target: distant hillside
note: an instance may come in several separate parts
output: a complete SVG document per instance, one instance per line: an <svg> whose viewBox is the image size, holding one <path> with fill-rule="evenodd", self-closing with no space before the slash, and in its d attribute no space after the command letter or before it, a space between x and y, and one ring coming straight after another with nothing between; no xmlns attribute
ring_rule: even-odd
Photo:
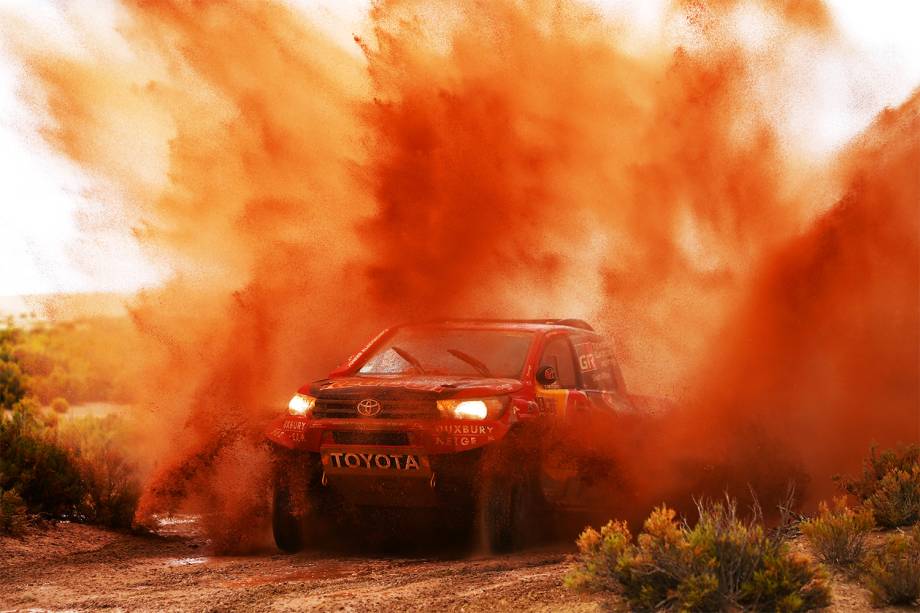
<svg viewBox="0 0 920 613"><path fill-rule="evenodd" d="M127 314L125 305L130 298L129 294L105 292L96 292L92 293L72 293L11 296L0 296L0 316L4 319L12 315L17 321L65 321L94 316L123 316Z"/></svg>

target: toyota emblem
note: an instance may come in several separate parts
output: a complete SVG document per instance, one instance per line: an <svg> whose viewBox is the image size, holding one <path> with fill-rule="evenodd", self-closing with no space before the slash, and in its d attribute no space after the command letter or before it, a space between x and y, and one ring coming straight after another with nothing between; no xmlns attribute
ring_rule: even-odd
<svg viewBox="0 0 920 613"><path fill-rule="evenodd" d="M372 417L378 415L382 409L381 403L374 399L364 399L357 403L357 411L359 415L366 417Z"/></svg>

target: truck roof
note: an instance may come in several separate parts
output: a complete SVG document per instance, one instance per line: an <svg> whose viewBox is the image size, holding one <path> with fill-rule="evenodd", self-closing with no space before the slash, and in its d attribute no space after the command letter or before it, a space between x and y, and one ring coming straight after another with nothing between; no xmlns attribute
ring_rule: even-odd
<svg viewBox="0 0 920 613"><path fill-rule="evenodd" d="M426 325L463 328L478 327L535 330L545 330L555 328L579 329L594 332L593 327L582 319L562 318L532 319L499 319L475 318L473 319L453 319L433 320L422 322L415 325Z"/></svg>

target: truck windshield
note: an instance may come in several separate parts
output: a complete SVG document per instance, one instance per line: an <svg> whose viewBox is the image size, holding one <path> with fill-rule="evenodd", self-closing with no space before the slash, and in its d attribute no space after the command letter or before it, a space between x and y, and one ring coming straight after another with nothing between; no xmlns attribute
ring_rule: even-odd
<svg viewBox="0 0 920 613"><path fill-rule="evenodd" d="M365 360L357 373L378 375L389 374L424 374L466 376L488 376L502 378L519 378L534 334L524 331L442 328L430 326L413 326L399 329L382 343L380 347Z"/></svg>

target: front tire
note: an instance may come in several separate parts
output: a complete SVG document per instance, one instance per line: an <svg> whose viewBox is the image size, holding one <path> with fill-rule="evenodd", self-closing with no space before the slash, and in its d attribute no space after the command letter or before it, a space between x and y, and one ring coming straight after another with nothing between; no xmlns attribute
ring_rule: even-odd
<svg viewBox="0 0 920 613"><path fill-rule="evenodd" d="M274 540L279 549L287 553L296 553L304 548L304 529L305 513L298 514L288 483L276 483L274 489L272 519L272 525Z"/></svg>
<svg viewBox="0 0 920 613"><path fill-rule="evenodd" d="M491 552L504 553L524 548L537 542L543 534L546 505L539 487L536 470L537 460L520 453L513 453L509 447L492 450L484 457L482 487L479 498L479 519L485 547Z"/></svg>
<svg viewBox="0 0 920 613"><path fill-rule="evenodd" d="M332 505L330 494L322 484L322 469L318 459L308 454L301 454L290 452L280 452L276 455L272 507L272 527L275 543L280 550L287 553L295 553L309 547L318 546L325 533Z"/></svg>

